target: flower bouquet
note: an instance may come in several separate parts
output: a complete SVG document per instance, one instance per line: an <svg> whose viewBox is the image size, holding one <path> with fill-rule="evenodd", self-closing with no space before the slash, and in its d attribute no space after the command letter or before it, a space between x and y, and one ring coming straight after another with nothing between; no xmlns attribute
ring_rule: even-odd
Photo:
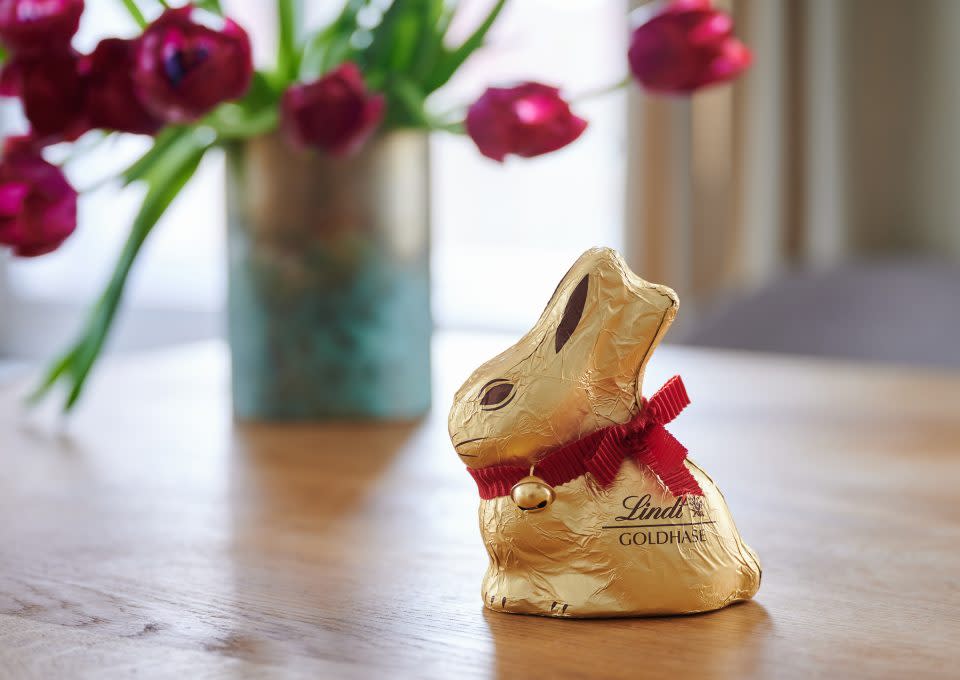
<svg viewBox="0 0 960 680"><path fill-rule="evenodd" d="M502 163L507 156L534 157L574 143L587 126L555 86L533 82L489 88L464 110L443 115L434 112L430 99L484 43L508 0L494 0L480 23L463 40L452 44L447 33L459 3L447 0L348 0L330 24L306 31L300 1L276 0L278 43L275 64L256 70L247 32L223 13L219 0L200 0L179 7L162 0L120 0L140 30L136 38L105 38L87 55L70 46L84 10L84 0L0 0L1 94L19 98L30 129L27 135L6 139L0 161L0 243L18 257L38 256L56 249L75 230L77 194L59 168L42 158L46 146L75 140L88 133L150 135L152 147L118 176L120 184L144 184L146 191L112 275L76 341L52 363L33 397L40 397L58 383L66 385L65 408L75 405L112 325L129 272L151 230L212 148L227 148L236 200L252 202L236 216L243 229L230 235L231 262L268 251L272 269L231 280L231 336L235 372L256 354L296 354L280 371L276 362L264 368L283 375L271 391L257 386L247 415L258 415L257 403L276 401L294 383L293 392L323 383L337 402L350 405L334 415L399 415L389 407L410 390L410 376L403 376L404 352L384 363L367 357L360 373L345 368L354 355L332 354L304 359L314 341L306 325L319 327L356 353L403 345L403 328L416 325L420 357L429 336L429 305L411 298L402 301L402 312L376 310L385 294L403 287L400 279L386 276L402 247L367 222L394 218L396 192L375 185L370 191L387 196L384 210L370 215L341 207L329 221L315 195L335 204L362 182L409 182L407 175L391 176L373 150L398 135L436 131L468 135L483 155ZM647 91L681 94L733 78L749 65L750 52L732 36L732 20L705 0L678 0L642 8L646 14L635 18L627 61L634 80ZM385 395L374 409L364 409L369 393L346 399L331 383L361 385ZM256 287L275 284L281 269L310 282L294 290L285 282L277 294L264 295ZM256 320L234 324L236 299L257 300ZM288 194L265 191L267 184L304 185L296 199L310 203L296 210ZM277 221L307 222L305 229L282 228L267 240L260 238ZM298 298L322 298L328 293L337 304L297 308ZM402 416L422 411L428 401L410 398ZM249 157L269 157L270 174L251 166ZM376 320L358 334L350 315ZM292 331L271 309L299 319ZM391 334L391 343L367 343L366 336ZM276 343L290 334L298 335L295 347ZM356 276L357 261L377 276ZM303 239L328 239L319 251ZM253 322L262 326L259 340L250 340ZM304 278L311 269L323 269L322 278ZM304 182L296 173L314 172L315 178ZM427 295L423 273L418 295ZM262 205L275 205L275 219ZM415 266L427 268L421 252ZM386 375L396 385L382 389Z"/></svg>

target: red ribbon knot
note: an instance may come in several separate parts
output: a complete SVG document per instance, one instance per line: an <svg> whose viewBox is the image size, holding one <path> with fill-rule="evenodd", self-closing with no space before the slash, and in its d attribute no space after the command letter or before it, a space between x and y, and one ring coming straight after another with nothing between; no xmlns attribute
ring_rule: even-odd
<svg viewBox="0 0 960 680"><path fill-rule="evenodd" d="M703 494L702 489L684 464L688 450L663 427L673 420L690 402L681 378L675 375L649 399L644 401L638 414L629 422L605 428L556 449L536 464L534 473L552 486L564 484L588 472L604 487L608 487L614 480L627 456L632 456L637 463L648 466L674 496ZM477 483L481 498L486 499L509 495L511 486L529 473L529 468L512 465L497 465L484 468L467 468Z"/></svg>

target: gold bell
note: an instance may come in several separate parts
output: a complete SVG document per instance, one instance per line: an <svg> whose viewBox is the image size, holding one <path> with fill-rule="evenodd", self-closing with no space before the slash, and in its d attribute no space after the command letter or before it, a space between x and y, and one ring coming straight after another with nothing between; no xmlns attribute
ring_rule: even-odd
<svg viewBox="0 0 960 680"><path fill-rule="evenodd" d="M545 509L554 501L556 496L553 488L540 478L532 474L532 467L531 474L519 480L511 489L510 496L519 509L525 512L539 512Z"/></svg>

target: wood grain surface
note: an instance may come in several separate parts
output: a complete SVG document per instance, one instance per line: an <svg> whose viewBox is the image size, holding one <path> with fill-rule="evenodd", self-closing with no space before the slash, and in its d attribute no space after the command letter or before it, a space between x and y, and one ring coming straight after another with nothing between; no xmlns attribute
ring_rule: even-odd
<svg viewBox="0 0 960 680"><path fill-rule="evenodd" d="M674 373L682 373L694 402L670 428L721 487L742 533L764 562L763 584L755 601L706 615L652 619L582 621L541 619L488 612L481 606L479 589L486 558L477 527L475 487L450 447L445 431L446 411L455 388L474 366L510 342L502 337L444 337L436 344L436 409L424 422L406 425L235 425L230 416L226 356L218 343L106 361L81 408L65 423L49 411L25 413L18 403L26 382L0 387L0 677L480 677L531 678L956 677L960 652L960 375L666 347L650 363L648 392Z"/></svg>

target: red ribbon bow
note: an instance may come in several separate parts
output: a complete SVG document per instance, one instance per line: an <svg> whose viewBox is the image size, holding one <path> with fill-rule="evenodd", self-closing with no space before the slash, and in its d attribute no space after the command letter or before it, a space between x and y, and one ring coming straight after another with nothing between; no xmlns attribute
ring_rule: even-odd
<svg viewBox="0 0 960 680"><path fill-rule="evenodd" d="M675 418L690 402L681 378L675 375L649 399L637 417L627 423L606 428L594 455L585 461L588 471L605 487L612 483L626 456L631 454L638 464L647 465L660 479L671 493L677 496L688 494L702 495L701 488L683 463L689 451L663 426Z"/></svg>
<svg viewBox="0 0 960 680"><path fill-rule="evenodd" d="M667 431L664 425L672 421L690 402L681 378L675 375L649 399L644 402L638 415L629 422L601 429L585 437L558 448L536 464L534 473L553 487L566 483L589 472L604 487L608 487L614 480L625 458L629 455L639 464L647 465L674 496L703 494L702 489L684 464L688 450ZM508 495L513 485L529 474L529 468L512 465L497 465L468 471L476 481L481 498L487 499Z"/></svg>

